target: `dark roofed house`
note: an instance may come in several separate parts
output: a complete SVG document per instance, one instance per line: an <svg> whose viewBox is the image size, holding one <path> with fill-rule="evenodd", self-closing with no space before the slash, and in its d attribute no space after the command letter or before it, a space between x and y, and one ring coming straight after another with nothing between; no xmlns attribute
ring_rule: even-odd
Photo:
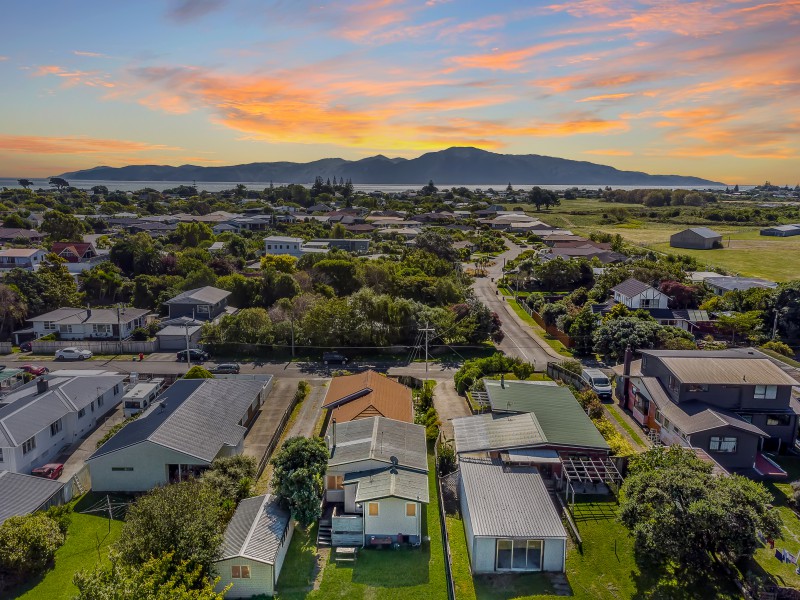
<svg viewBox="0 0 800 600"><path fill-rule="evenodd" d="M268 395L272 384L271 375L258 379L202 379L178 380L152 403L139 419L128 424L99 448L87 461L90 467L93 491L139 492L197 475L210 466L215 458L241 454L247 427Z"/></svg>
<svg viewBox="0 0 800 600"><path fill-rule="evenodd" d="M27 243L39 243L44 240L45 236L46 235L35 230L28 229L0 227L0 242L4 242L8 243L23 240Z"/></svg>
<svg viewBox="0 0 800 600"><path fill-rule="evenodd" d="M778 225L765 228L760 230L760 235L764 236L787 237L798 235L800 235L800 224L788 224L784 225Z"/></svg>
<svg viewBox="0 0 800 600"><path fill-rule="evenodd" d="M229 585L232 587L224 595L228 598L248 598L261 595L271 596L275 594L280 573L294 530L294 523L288 510L283 508L275 496L267 494L242 500L228 525L225 533L221 556L214 564L214 569L219 577L216 589L220 591Z"/></svg>
<svg viewBox="0 0 800 600"><path fill-rule="evenodd" d="M681 231L670 236L670 246L677 248L707 250L722 246L722 235L706 227L695 227Z"/></svg>
<svg viewBox="0 0 800 600"><path fill-rule="evenodd" d="M184 292L172 298L165 303L169 310L169 319L174 319L180 317L192 317L201 321L212 321L226 310L231 292L211 286L206 286Z"/></svg>
<svg viewBox="0 0 800 600"><path fill-rule="evenodd" d="M2 470L0 470L0 524L10 517L25 515L63 503L63 483L44 478Z"/></svg>

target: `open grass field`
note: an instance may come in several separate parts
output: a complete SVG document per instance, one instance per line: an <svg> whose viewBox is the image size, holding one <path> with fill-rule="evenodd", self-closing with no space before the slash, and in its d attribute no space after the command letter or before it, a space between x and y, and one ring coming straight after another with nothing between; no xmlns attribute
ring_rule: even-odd
<svg viewBox="0 0 800 600"><path fill-rule="evenodd" d="M123 521L113 520L110 525L107 517L97 515L81 514L77 512L91 506L101 498L90 493L77 503L64 545L56 551L54 567L37 580L32 581L27 585L14 591L10 597L15 600L70 600L79 592L72 582L75 573L82 570L90 570L108 562L109 549L120 537Z"/></svg>
<svg viewBox="0 0 800 600"><path fill-rule="evenodd" d="M566 576L575 600L603 600L667 598L674 600L716 600L740 598L733 583L711 573L704 588L689 587L675 580L671 573L654 571L638 563L634 554L633 541L625 528L617 519L617 504L609 497L579 497L575 505L575 520L584 542L582 552L572 544L567 555ZM564 596L553 595L549 575L533 574L488 577L480 576L474 578L470 576L463 525L458 518L448 518L448 530L450 535L454 577L456 581L457 600L556 600Z"/></svg>
<svg viewBox="0 0 800 600"><path fill-rule="evenodd" d="M298 600L305 597L311 600L345 599L404 600L411 598L430 600L447 600L447 591L442 536L440 527L433 457L429 456L429 481L431 501L423 512L423 536L430 536L430 542L418 549L382 550L365 549L359 552L356 563L337 564L332 560L323 565L317 589L313 589L314 570L317 559L314 546L315 530L308 534L298 531L293 537L278 584L277 600Z"/></svg>

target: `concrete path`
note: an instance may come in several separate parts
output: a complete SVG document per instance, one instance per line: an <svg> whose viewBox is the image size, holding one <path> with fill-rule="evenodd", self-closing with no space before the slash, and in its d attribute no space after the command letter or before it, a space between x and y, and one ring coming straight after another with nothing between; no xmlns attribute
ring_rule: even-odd
<svg viewBox="0 0 800 600"><path fill-rule="evenodd" d="M317 434L316 427L322 414L322 407L328 387L329 380L318 378L316 379L307 380L311 387L309 394L300 407L295 421L291 425L285 435L286 438L298 436L311 437Z"/></svg>
<svg viewBox="0 0 800 600"><path fill-rule="evenodd" d="M296 390L297 382L289 380L276 378L273 382L272 390L259 411L254 422L245 436L243 454L253 456L257 461L261 459L265 451L276 431L283 415L290 404Z"/></svg>
<svg viewBox="0 0 800 600"><path fill-rule="evenodd" d="M471 416L471 411L468 405L466 398L459 396L456 391L454 381L452 379L439 382L434 390L434 405L438 413L441 424L441 430L444 436L451 441L454 437L452 419L467 416Z"/></svg>
<svg viewBox="0 0 800 600"><path fill-rule="evenodd" d="M59 481L65 482L81 470L85 465L85 460L95 452L97 443L114 425L120 423L124 420L123 405L121 402L118 407L108 415L104 421L93 431L73 444L71 447L52 461L56 463L63 462L64 468L62 474L59 478Z"/></svg>

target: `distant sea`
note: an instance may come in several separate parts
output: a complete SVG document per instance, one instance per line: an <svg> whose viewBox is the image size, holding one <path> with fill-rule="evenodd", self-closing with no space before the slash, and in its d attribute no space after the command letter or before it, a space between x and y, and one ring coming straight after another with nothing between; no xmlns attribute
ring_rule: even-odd
<svg viewBox="0 0 800 600"><path fill-rule="evenodd" d="M217 192L234 188L237 184L242 183L249 189L261 191L269 187L270 182L217 182L140 181L129 181L75 180L70 182L74 187L87 190L98 185L106 186L110 191L136 191L145 188L150 188L160 191L177 187L181 185L195 185L199 191ZM408 184L382 184L354 185L355 190L367 192L377 191L388 192L400 192L410 190L417 190L424 186L424 181L416 185ZM726 186L616 186L610 186L615 189L631 190L636 189L672 189L676 188L702 190L724 190ZM449 189L453 187L465 187L472 190L477 189L485 190L492 188L498 191L506 189L508 182L476 185L446 184L436 184L439 189ZM574 187L581 189L597 189L600 185L573 184L575 185L540 185L542 189L562 190ZM0 178L0 187L16 188L20 187L16 179ZM49 188L48 179L34 179L34 189ZM513 184L514 189L528 189L538 184ZM755 187L739 185L741 191ZM285 183L273 182L273 186L288 185ZM307 187L311 187L311 182L301 183Z"/></svg>

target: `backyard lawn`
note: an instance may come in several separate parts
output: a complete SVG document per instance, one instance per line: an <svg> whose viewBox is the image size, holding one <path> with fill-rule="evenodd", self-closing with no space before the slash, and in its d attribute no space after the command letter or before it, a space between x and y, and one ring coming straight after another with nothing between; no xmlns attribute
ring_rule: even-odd
<svg viewBox="0 0 800 600"><path fill-rule="evenodd" d="M81 514L77 511L87 509L102 497L88 493L76 506L64 545L55 554L55 566L42 577L15 591L9 598L24 600L70 600L79 591L72 583L73 575L79 570L90 570L101 564L108 563L109 547L120 537L123 521L112 520L109 533L109 521L107 517L96 515Z"/></svg>
<svg viewBox="0 0 800 600"><path fill-rule="evenodd" d="M433 457L429 456L429 482L431 501L423 513L423 536L430 536L430 541L418 549L382 550L365 549L360 551L356 563L337 564L332 560L323 565L318 589L311 589L316 558L314 543L316 535L314 530L307 536L298 531L293 537L278 584L278 600L292 600L306 598L310 600L347 599L403 600L413 598L432 600L447 600L447 591L442 538L440 526Z"/></svg>

